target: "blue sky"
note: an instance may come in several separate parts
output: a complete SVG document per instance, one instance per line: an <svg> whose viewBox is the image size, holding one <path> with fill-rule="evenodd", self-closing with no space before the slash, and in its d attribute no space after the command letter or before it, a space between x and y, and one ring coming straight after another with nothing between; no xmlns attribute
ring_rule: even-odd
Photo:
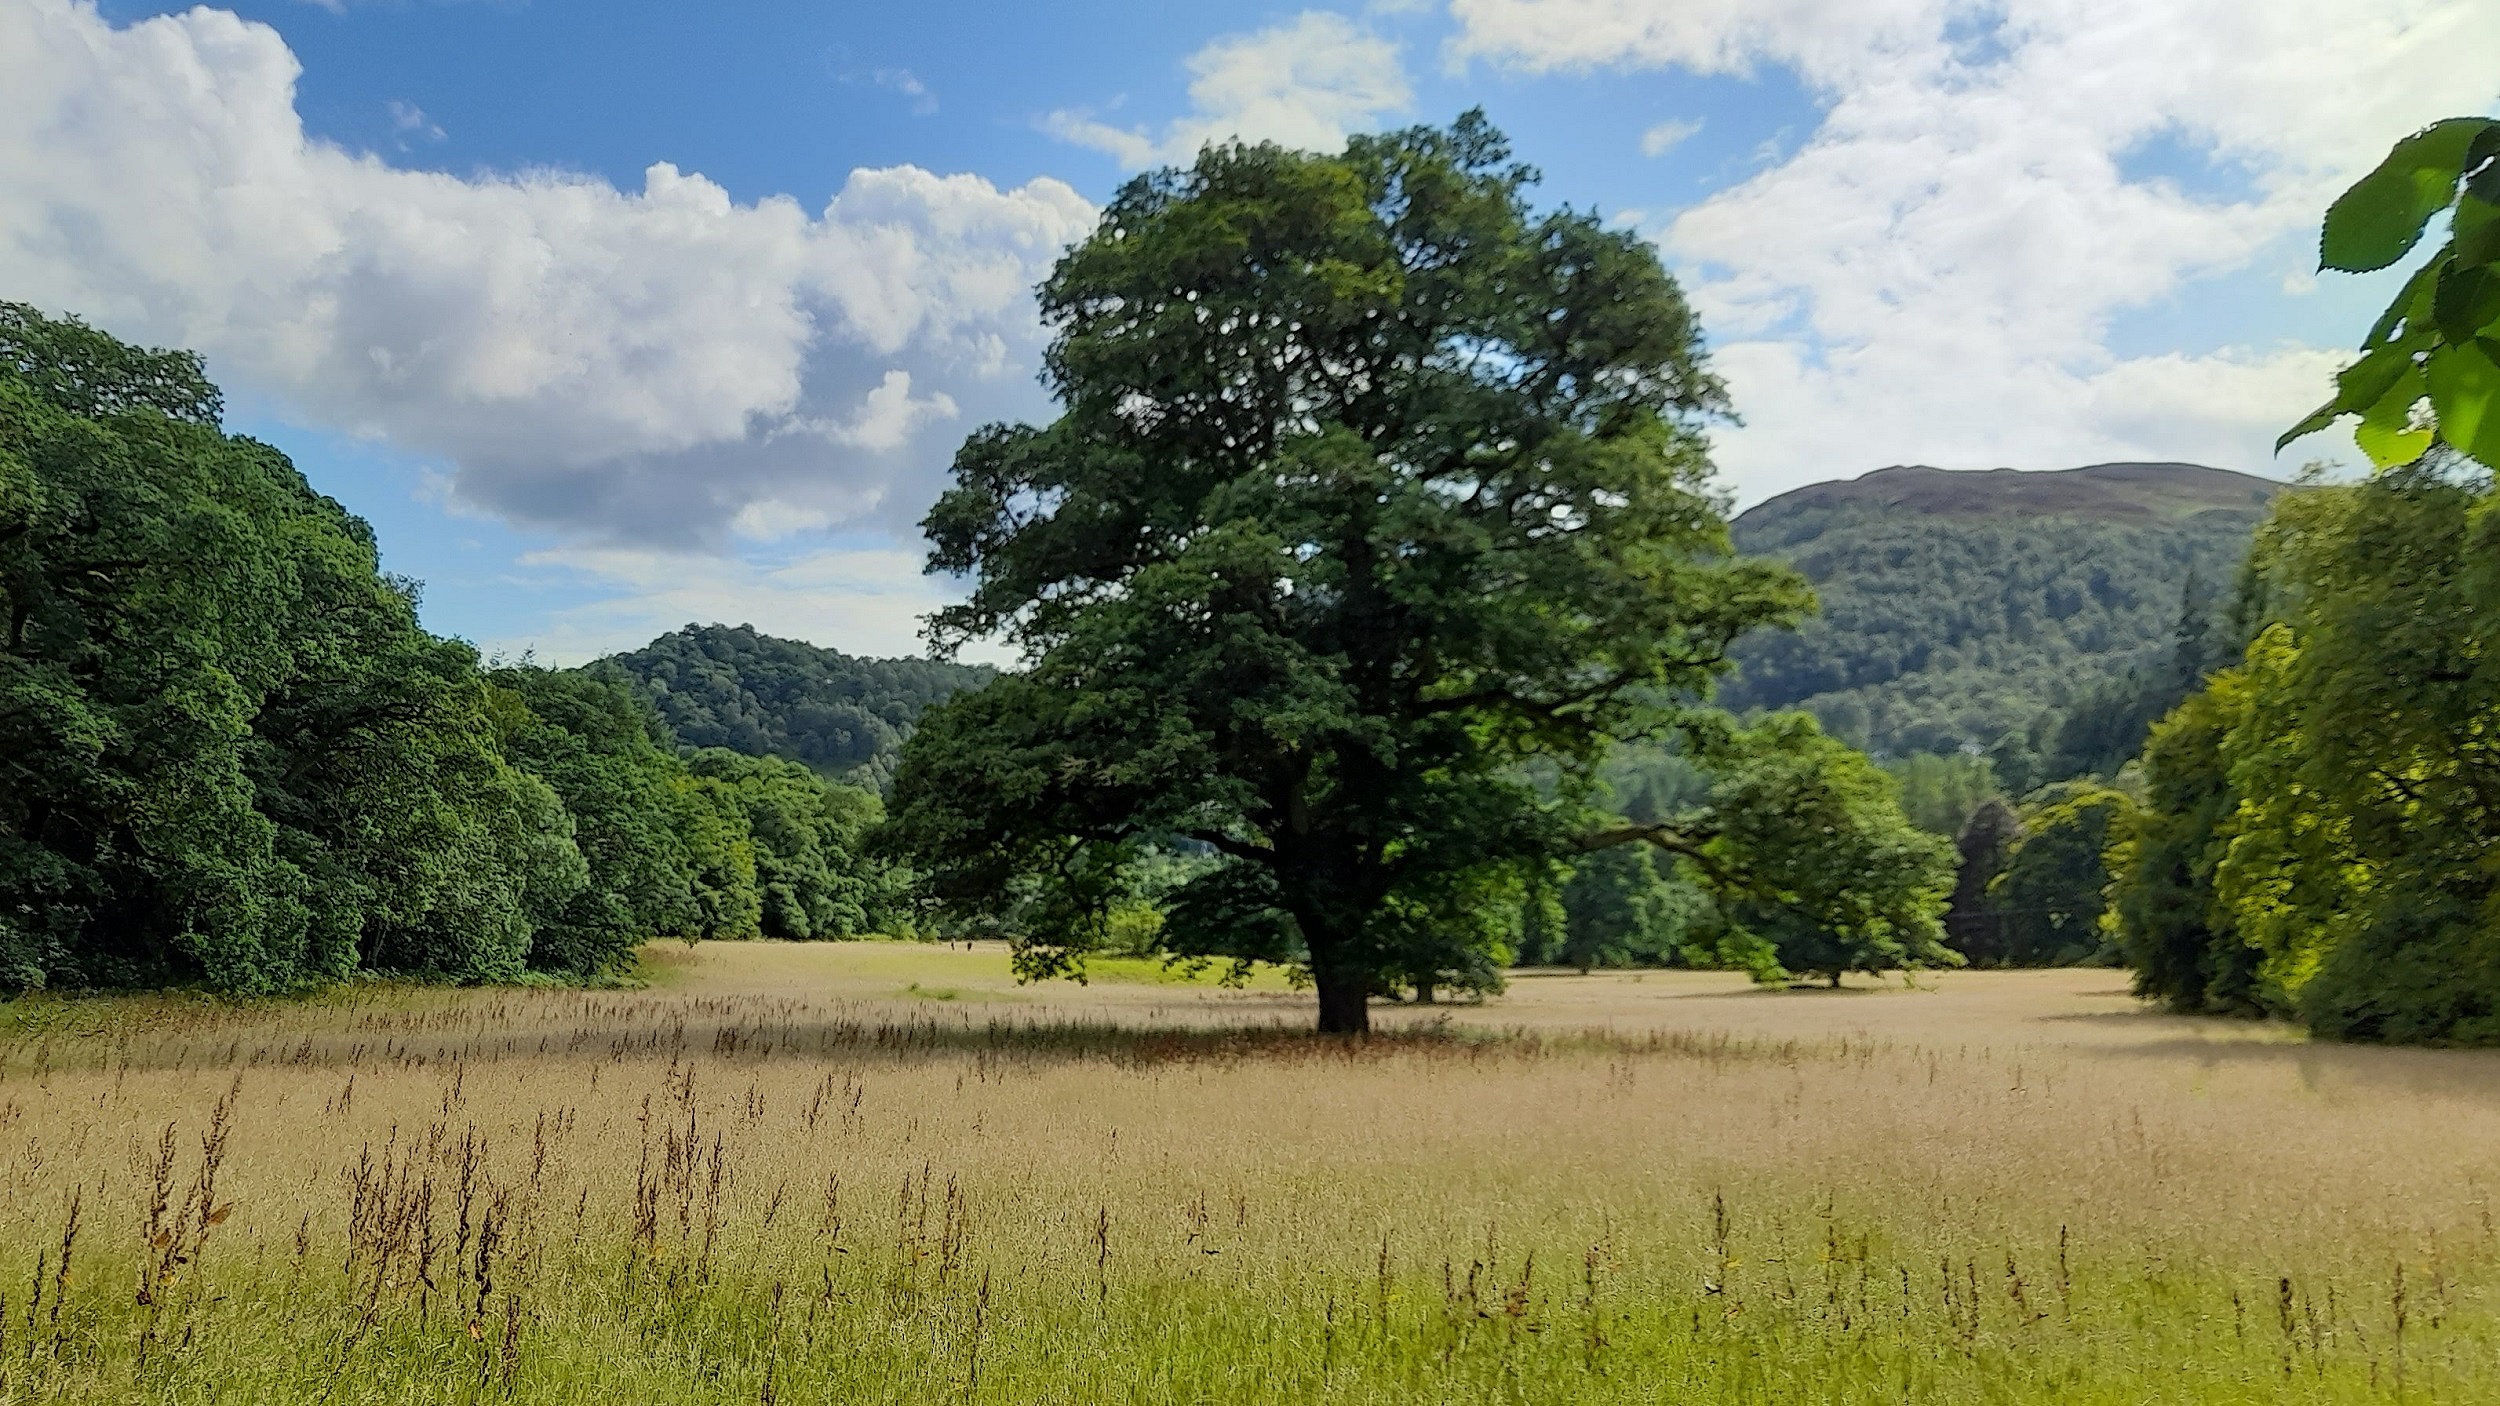
<svg viewBox="0 0 2500 1406"><path fill-rule="evenodd" d="M2050 468L2114 458L2180 458L2272 473L2339 446L2323 438L2276 462L2271 435L2305 409L2386 290L2383 280L2311 279L2310 243L2321 204L2404 130L2499 98L2500 6L2469 0L1427 0L1335 6L923 3L914 6L541 0L232 3L224 8L13 0L0 11L0 295L79 314L130 338L201 347L230 393L233 426L276 443L380 532L389 567L427 581L427 622L496 651L579 659L699 618L738 621L864 653L912 650L915 619L951 588L919 576L914 528L963 433L989 418L1043 416L1029 287L1129 171L1235 136L1312 146L1481 104L1546 175L1545 197L1610 212L1654 238L1698 305L1746 422L1717 436L1724 485L1737 502L1898 462Z"/></svg>

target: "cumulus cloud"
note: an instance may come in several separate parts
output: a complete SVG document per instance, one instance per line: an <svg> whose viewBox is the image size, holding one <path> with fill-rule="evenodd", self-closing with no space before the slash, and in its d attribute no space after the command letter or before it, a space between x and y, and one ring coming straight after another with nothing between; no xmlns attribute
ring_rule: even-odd
<svg viewBox="0 0 2500 1406"><path fill-rule="evenodd" d="M406 169L308 137L294 107L297 61L274 30L205 8L116 27L85 0L20 0L0 18L0 289L137 339L201 348L218 374L299 416L447 459L457 500L515 520L615 542L721 543L759 502L835 524L917 515L963 421L1038 409L1028 371L1041 340L1029 291L1061 249L1091 226L1092 209L1067 185L1043 178L1014 189L908 167L857 170L819 210L782 196L742 205L705 177L659 162L635 190L553 170L469 176Z"/></svg>
<svg viewBox="0 0 2500 1406"><path fill-rule="evenodd" d="M1397 45L1330 11L1308 11L1287 23L1252 33L1219 38L1189 57L1191 114L1168 123L1159 135L1142 128L1122 128L1081 112L1057 111L1044 118L1043 129L1065 141L1107 152L1126 167L1188 163L1204 145L1230 140L1269 141L1306 150L1335 150L1354 131L1375 125L1382 115L1406 111L1413 99Z"/></svg>
<svg viewBox="0 0 2500 1406"><path fill-rule="evenodd" d="M1874 0L1455 0L1451 57L1544 72L1610 67L1743 74L1768 65L1793 70L1821 100L1821 126L1785 159L1681 213L1659 237L1719 342L1718 359L1749 426L1725 435L1720 458L1746 497L1893 461L2046 467L2117 457L2189 458L2254 470L2270 466L2274 433L2319 400L2336 355L2306 346L2241 346L2222 328L2211 347L2134 357L2111 350L2121 315L2172 297L2199 280L2261 266L2286 277L2309 263L2318 210L2396 136L2440 115L2486 109L2500 93L2487 59L2500 49L2500 7L2471 0ZM2143 173L2135 157L2156 144L2210 158L2216 176L2185 181Z"/></svg>

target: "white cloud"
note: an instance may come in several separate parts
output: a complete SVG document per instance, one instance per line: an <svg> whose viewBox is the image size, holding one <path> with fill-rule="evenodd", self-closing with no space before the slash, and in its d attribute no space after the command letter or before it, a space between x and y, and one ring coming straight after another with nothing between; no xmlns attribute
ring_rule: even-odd
<svg viewBox="0 0 2500 1406"><path fill-rule="evenodd" d="M2271 466L2273 434L2321 399L2334 353L2302 347L2220 346L2125 357L2112 350L2119 317L2213 276L2259 267L2279 279L2305 266L2322 204L2404 132L2441 115L2487 109L2500 91L2488 58L2500 49L2500 7L2478 0L1706 0L1454 0L1453 61L1484 59L1535 72L1618 66L1740 74L1768 64L1793 69L1821 101L1821 126L1791 155L1676 217L1659 238L1718 341L1717 357L1748 426L1724 434L1720 458L1745 498L1890 462L2051 467L2115 457L2190 458L2253 470ZM2130 157L2155 141L2211 156L2225 176L2183 182L2131 173Z"/></svg>
<svg viewBox="0 0 2500 1406"><path fill-rule="evenodd" d="M568 548L532 554L521 565L583 577L616 593L608 598L551 612L544 627L527 634L478 642L487 654L515 657L528 650L548 664L571 665L641 644L688 623L745 623L767 634L834 644L847 652L878 656L904 656L926 653L919 634L921 616L959 597L947 580L923 576L918 552L878 548L814 552L779 563L758 564L724 557L629 548ZM967 661L1008 662L1004 652L977 644L963 652Z"/></svg>
<svg viewBox="0 0 2500 1406"><path fill-rule="evenodd" d="M1306 11L1287 24L1213 41L1188 58L1192 115L1169 122L1160 136L1107 123L1083 112L1055 111L1042 120L1043 130L1063 140L1107 152L1126 167L1188 163L1204 145L1231 140L1266 141L1305 150L1336 150L1353 131L1374 125L1381 115L1405 111L1413 100L1397 45L1330 11Z"/></svg>
<svg viewBox="0 0 2500 1406"><path fill-rule="evenodd" d="M0 8L0 289L134 338L201 348L215 373L303 418L450 460L458 499L512 519L620 541L722 542L749 504L776 502L834 523L917 514L952 446L925 432L954 419L1028 413L1041 407L1026 371L1042 341L1029 292L1061 248L1089 230L1093 211L1071 188L1045 178L1011 190L907 167L859 170L814 214L787 196L740 205L705 177L655 163L637 191L550 170L463 177L400 168L308 137L293 106L298 63L274 30L205 8L116 28L83 0L23 0Z"/></svg>
<svg viewBox="0 0 2500 1406"><path fill-rule="evenodd" d="M937 112L940 105L935 95L913 71L907 68L881 68L870 73L870 81L877 86L894 92L906 99L915 115L928 115Z"/></svg>
<svg viewBox="0 0 2500 1406"><path fill-rule="evenodd" d="M1674 119L1655 124L1642 132L1639 144L1643 155L1654 158L1660 156L1699 132L1703 124L1699 119Z"/></svg>
<svg viewBox="0 0 2500 1406"><path fill-rule="evenodd" d="M405 136L419 136L432 141L442 141L446 136L444 129L436 123L417 105L400 99L391 99L385 105L391 118L394 131Z"/></svg>

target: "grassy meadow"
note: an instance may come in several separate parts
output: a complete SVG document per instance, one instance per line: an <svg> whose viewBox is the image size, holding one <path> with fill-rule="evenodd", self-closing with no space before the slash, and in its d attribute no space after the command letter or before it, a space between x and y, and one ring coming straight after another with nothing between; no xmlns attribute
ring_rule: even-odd
<svg viewBox="0 0 2500 1406"><path fill-rule="evenodd" d="M884 944L652 947L642 990L356 988L302 1003L31 999L0 1007L0 1403L1095 1401L2190 1402L2487 1401L2500 1379L2499 1066L2489 1054L2315 1046L2277 1029L2148 1014L2108 971L1952 973L1886 989L1763 993L1705 974L1524 975L1487 1005L1389 1010L1365 1043L1308 1036L1309 998L1269 975L1242 991L1112 963L1086 985L1015 986L1002 951Z"/></svg>

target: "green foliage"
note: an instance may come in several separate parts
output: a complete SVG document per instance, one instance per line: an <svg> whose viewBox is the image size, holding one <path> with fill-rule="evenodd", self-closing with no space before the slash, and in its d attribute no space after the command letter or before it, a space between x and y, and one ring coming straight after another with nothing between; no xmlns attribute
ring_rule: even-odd
<svg viewBox="0 0 2500 1406"><path fill-rule="evenodd" d="M1807 708L1836 736L1885 757L1987 753L2010 791L2117 767L2140 747L2146 726L2187 692L2176 673L2184 598L2209 615L2208 584L2233 578L2272 485L2189 466L2150 466L2185 474L2202 496L2168 515L2146 508L2106 517L2064 516L2052 502L2039 512L1957 511L1957 505L1814 498L1811 491L1753 509L1736 523L1740 549L1792 563L1815 585L1822 613L1793 632L1765 632L1737 645L1738 671L1720 695L1731 708ZM1921 821L1950 835L1962 817L1929 813Z"/></svg>
<svg viewBox="0 0 2500 1406"><path fill-rule="evenodd" d="M2118 932L2145 990L2188 1008L2272 1009L2335 1038L2476 1043L2500 1041L2500 956L2490 939L2500 914L2500 763L2488 741L2499 727L2500 523L2488 474L2429 464L2390 471L2358 487L2313 490L2287 502L2259 541L2270 614L2240 669L2223 674L2160 729L2146 769L2153 788L2118 884Z"/></svg>
<svg viewBox="0 0 2500 1406"><path fill-rule="evenodd" d="M2321 242L2320 269L2367 273L2395 265L2415 248L2435 217L2447 212L2451 237L2406 283L2361 344L2359 358L2338 374L2336 396L2284 434L2276 447L2355 415L2355 439L2380 467L2413 462L2441 443L2490 467L2500 467L2500 120L2472 117L2446 119L2397 142L2382 163L2342 195L2327 212Z"/></svg>
<svg viewBox="0 0 2500 1406"><path fill-rule="evenodd" d="M2113 834L2123 834L2134 807L2127 793L2088 781L2053 786L2025 807L2021 833L1986 892L1996 925L1989 963L2012 966L2063 966L2107 962L2114 956L2103 928L2110 874L2104 858Z"/></svg>
<svg viewBox="0 0 2500 1406"><path fill-rule="evenodd" d="M1066 972L1099 947L1137 857L1177 836L1221 857L1166 903L1166 951L1299 963L1318 984L1323 1029L1362 1030L1372 993L1493 984L1519 909L1562 859L1603 842L1659 844L1729 884L1827 904L1845 926L1919 928L1918 891L1868 901L1838 871L1787 873L1793 828L1773 809L1592 831L1598 769L1617 740L1725 731L1723 717L1696 706L1738 634L1795 617L1807 598L1784 568L1735 560L1708 493L1701 420L1722 405L1689 311L1648 245L1579 211L1533 212L1501 137L1472 114L1451 128L1357 138L1337 157L1228 145L1127 184L1042 288L1046 376L1064 411L1050 426L991 426L966 442L928 526L933 568L971 575L971 598L934 621L942 644L1001 633L1031 666L931 710L903 750L889 841L959 913L1018 903L1021 971ZM1748 735L1741 766L1716 784L1808 793L1825 770L1857 765L1824 821L1911 832L1870 766L1804 727ZM1851 861L1933 858L1875 840Z"/></svg>
<svg viewBox="0 0 2500 1406"><path fill-rule="evenodd" d="M1553 904L1530 904L1516 956L1521 965L1569 965L1586 972L1600 967L1661 966L1690 961L1687 945L1707 931L1716 914L1707 894L1646 845L1619 845L1596 851L1574 866Z"/></svg>
<svg viewBox="0 0 2500 1406"><path fill-rule="evenodd" d="M659 744L666 730L644 699L611 670L498 669L492 680L514 700L503 743L519 763L548 780L574 815L593 881L548 940L584 950L626 949L646 936L820 938L854 936L884 925L893 917L895 878L862 856L864 838L881 814L873 794L826 780L796 763L707 748L683 757Z"/></svg>
<svg viewBox="0 0 2500 1406"><path fill-rule="evenodd" d="M217 396L188 354L133 350L75 323L0 306L0 804L0 984L16 987L197 981L236 991L276 991L368 969L501 981L526 970L534 932L581 889L585 876L568 817L547 790L500 755L472 653L417 628L412 586L380 575L369 529L311 489L275 450L216 429Z"/></svg>
<svg viewBox="0 0 2500 1406"><path fill-rule="evenodd" d="M1757 936L1767 942L1776 964L1749 962L1760 979L1775 980L1791 974L1827 977L1836 986L1843 974L1962 964L1962 958L1944 944L1941 916L1955 879L1952 843L1911 825L1898 807L1895 782L1863 755L1821 734L1809 715L1775 715L1712 749L1720 778L1710 796L1716 831L1699 857L1704 871L1743 877L1732 889L1728 923L1737 937Z"/></svg>
<svg viewBox="0 0 2500 1406"><path fill-rule="evenodd" d="M2247 716L2247 695L2241 674L2227 670L2155 727L2143 759L2147 794L2142 806L2119 831L2107 859L2113 877L2109 921L2117 948L2134 974L2135 991L2183 1011L2245 1014L2257 1011L2254 952L2238 937L2232 912L2215 900L2214 875L2225 849L2236 804L2224 758L2225 739Z"/></svg>
<svg viewBox="0 0 2500 1406"><path fill-rule="evenodd" d="M1962 753L1943 755L1914 753L1880 763L1900 788L1900 806L1912 823L1934 835L1958 837L1981 806L2006 792L1990 757Z"/></svg>
<svg viewBox="0 0 2500 1406"><path fill-rule="evenodd" d="M469 646L428 636L417 624L414 585L380 574L372 534L265 445L219 433L218 395L189 353L144 351L16 305L0 305L0 932L0 988L196 983L239 992L274 992L373 971L473 982L618 970L650 934L829 936L860 932L888 906L895 880L858 856L875 798L786 764L676 755L651 711L616 677L515 668L484 676Z"/></svg>
<svg viewBox="0 0 2500 1406"><path fill-rule="evenodd" d="M636 942L653 935L693 935L702 931L694 865L684 834L693 818L683 764L654 741L654 722L622 683L588 674L520 667L497 670L489 677L508 703L498 710L502 746L516 763L549 783L574 818L576 842L585 858L590 882L541 938L568 965L596 966L622 959Z"/></svg>
<svg viewBox="0 0 2500 1406"><path fill-rule="evenodd" d="M923 710L966 688L977 687L995 675L993 668L920 659L870 659L760 634L750 626L689 625L634 651L612 656L593 668L621 674L652 703L676 744L796 760L822 774L881 789L889 780L898 749Z"/></svg>
<svg viewBox="0 0 2500 1406"><path fill-rule="evenodd" d="M874 794L852 786L829 783L805 767L779 758L756 758L712 747L689 757L690 770L742 819L751 841L758 902L757 921L763 936L788 939L840 938L860 935L893 925L899 876L863 857L864 838L882 819L882 807Z"/></svg>
<svg viewBox="0 0 2500 1406"><path fill-rule="evenodd" d="M1999 964L2006 945L2002 914L1989 896L1989 887L2001 872L2024 831L2020 818L2003 797L1989 797L1970 812L1955 840L1957 863L1955 885L1944 921L1950 945L1976 966Z"/></svg>

